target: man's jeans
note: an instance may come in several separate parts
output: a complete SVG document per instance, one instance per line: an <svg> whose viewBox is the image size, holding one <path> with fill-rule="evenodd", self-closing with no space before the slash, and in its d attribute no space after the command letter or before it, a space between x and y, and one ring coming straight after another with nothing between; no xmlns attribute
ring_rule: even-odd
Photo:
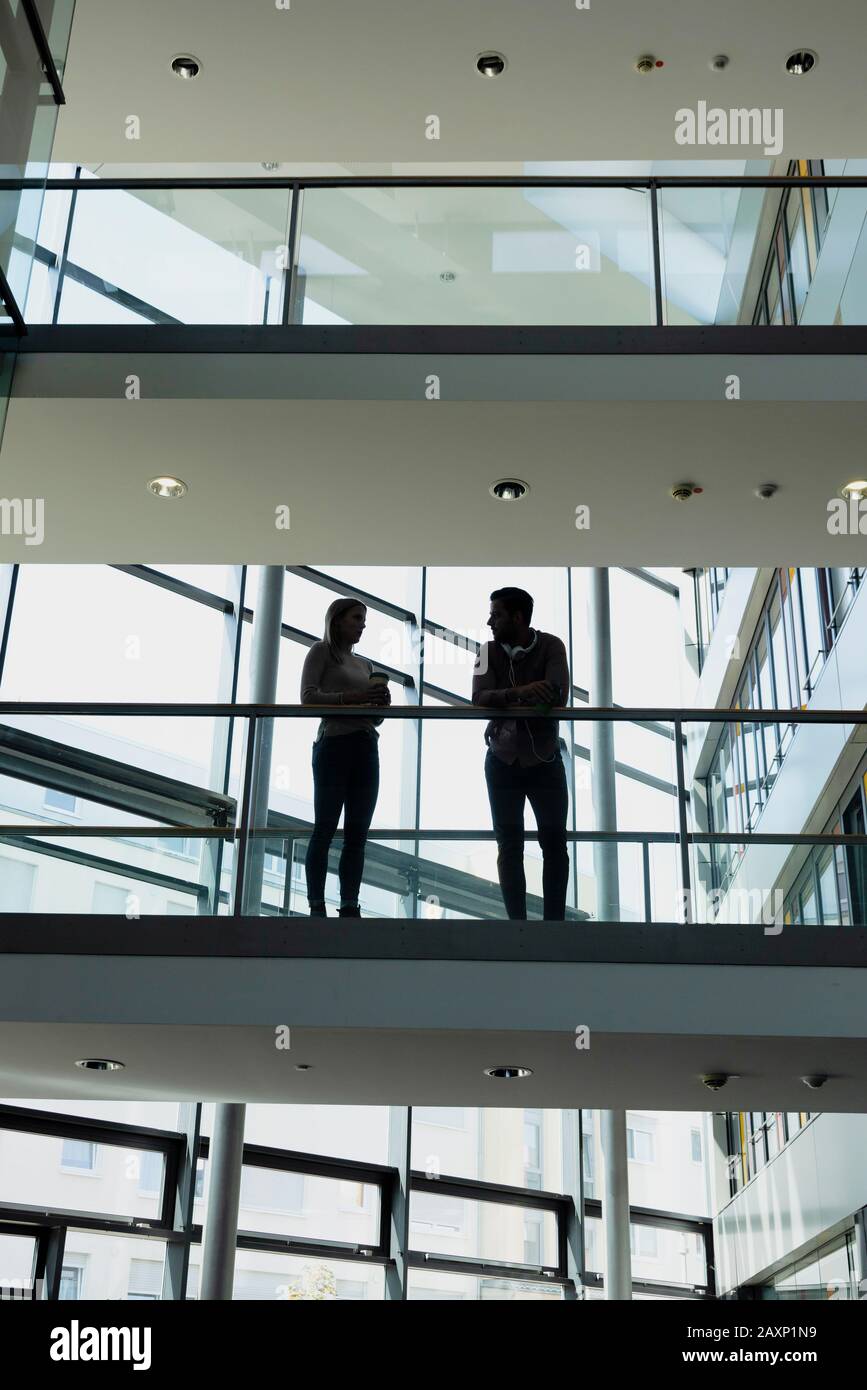
<svg viewBox="0 0 867 1390"><path fill-rule="evenodd" d="M341 813L345 812L343 842L339 865L341 904L357 904L363 869L367 834L376 804L379 786L378 739L370 733L359 731L352 734L324 736L314 743L312 757L314 784L314 829L309 842L306 857L307 892L310 902L324 901L329 851Z"/></svg>
<svg viewBox="0 0 867 1390"><path fill-rule="evenodd" d="M537 824L543 857L543 914L545 920L564 921L569 869L566 830L568 811L568 792L564 765L560 754L550 763L539 762L528 767L505 763L489 750L484 765L494 829L498 845L498 874L507 915L510 920L527 920L526 885L524 869L524 800L529 799Z"/></svg>

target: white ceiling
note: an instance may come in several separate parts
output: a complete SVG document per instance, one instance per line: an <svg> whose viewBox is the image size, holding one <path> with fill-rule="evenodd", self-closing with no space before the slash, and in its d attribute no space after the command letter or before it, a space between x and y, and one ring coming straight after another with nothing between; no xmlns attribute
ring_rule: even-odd
<svg viewBox="0 0 867 1390"><path fill-rule="evenodd" d="M576 927L579 952L586 947L591 959L512 959L410 959L417 924L392 925L396 941L369 958L283 957L279 941L292 926L262 927L280 934L273 954L202 956L188 937L189 955L137 954L134 931L124 955L8 953L0 988L0 1094L10 1097L178 1098L372 1104L584 1106L692 1110L718 1105L700 1079L706 1073L727 1073L726 1109L793 1110L808 1108L802 1075L827 1075L821 1109L863 1112L867 1061L864 970L850 967L761 963L763 942L751 945L749 966L718 963L728 950L712 932L700 944L707 963L686 963L697 941L663 964L651 941L636 940L624 960L605 961L604 926ZM77 1058L96 1056L122 1060L125 1070L105 1076L87 1076L74 1066ZM529 1067L534 1074L519 1084L496 1084L484 1069L504 1065ZM289 1049L274 1047L277 1027L289 1029ZM577 1027L587 1027L590 1047L576 1048Z"/></svg>
<svg viewBox="0 0 867 1390"><path fill-rule="evenodd" d="M31 562L382 564L698 565L863 564L865 536L831 536L827 529L827 502L848 478L861 475L867 404L852 402L776 401L554 400L541 405L534 400L146 399L152 382L145 354L141 359L143 399L130 403L122 395L132 359L114 365L116 399L17 395L10 404L3 446L4 495L45 499L45 540L39 547L11 535L0 540L0 559ZM174 473L189 483L189 494L177 502L160 501L147 493L146 482L157 473ZM498 503L489 494L490 483L509 475L525 480L532 490L519 504ZM698 482L705 491L684 504L671 499L671 487L681 481ZM770 480L781 488L772 502L757 500L753 489ZM291 529L276 529L275 507L289 506ZM589 506L590 529L575 529L577 506ZM334 364L320 356L304 368L325 375ZM597 359L615 376L625 370L622 358ZM275 358L271 364L291 374L296 360ZM427 365L416 365L420 398Z"/></svg>
<svg viewBox="0 0 867 1390"><path fill-rule="evenodd" d="M397 4L392 0L294 0L289 8L224 0L78 0L64 85L69 100L60 117L54 158L87 163L211 163L260 161L362 163L731 157L731 147L687 148L674 143L675 110L705 100L710 106L783 108L785 155L795 157L859 155L867 108L863 71L864 6L861 0L766 0L759 6L752 0L620 0L616 6L595 0L583 11L567 0L441 0L436 4ZM804 79L790 77L783 68L788 52L807 45L820 55L816 69ZM491 47L506 54L510 66L497 80L484 80L475 72L475 56ZM196 81L181 81L170 72L170 59L190 51L203 63ZM644 77L632 64L644 52L662 58L665 66ZM707 61L722 51L732 59L724 73L711 72ZM440 118L441 139L425 139L425 118ZM140 119L140 139L129 141L125 123L132 114Z"/></svg>
<svg viewBox="0 0 867 1390"><path fill-rule="evenodd" d="M592 1034L590 1050L579 1055L571 1035L551 1032L299 1029L291 1026L291 1051L278 1052L263 1028L78 1024L14 1024L0 1023L0 1094L12 1100L40 1096L55 1099L181 1099L330 1104L383 1104L616 1108L693 1111L712 1108L795 1111L816 1107L837 1112L864 1112L867 1042L863 1039L806 1040L793 1038ZM74 1067L76 1058L96 1056L124 1060L125 1071L93 1077ZM534 1075L519 1082L497 1082L483 1073L488 1066L517 1064L531 1068ZM700 1075L716 1071L736 1076L717 1097L703 1085ZM808 1091L799 1077L819 1073L831 1076L822 1093ZM297 1072L296 1061L311 1069Z"/></svg>

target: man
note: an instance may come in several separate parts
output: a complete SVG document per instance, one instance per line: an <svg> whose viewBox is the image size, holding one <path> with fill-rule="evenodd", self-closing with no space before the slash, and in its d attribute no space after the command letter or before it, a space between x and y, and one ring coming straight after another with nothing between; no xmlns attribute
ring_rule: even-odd
<svg viewBox="0 0 867 1390"><path fill-rule="evenodd" d="M568 791L556 720L495 717L484 731L487 747L485 773L498 849L498 874L507 915L510 920L527 920L524 862L524 806L528 798L535 815L543 857L544 920L564 921L569 868L566 834ZM560 638L530 628L534 599L520 588L507 587L491 593L488 624L494 638L479 653L473 678L472 699L474 705L499 711L531 707L562 705L568 701L570 680L566 650Z"/></svg>

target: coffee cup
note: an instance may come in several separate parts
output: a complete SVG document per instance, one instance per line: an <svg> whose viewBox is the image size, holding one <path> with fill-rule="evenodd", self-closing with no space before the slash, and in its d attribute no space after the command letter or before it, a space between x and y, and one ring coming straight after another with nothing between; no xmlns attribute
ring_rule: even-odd
<svg viewBox="0 0 867 1390"><path fill-rule="evenodd" d="M373 688L378 688L387 686L389 679L388 675L381 671L372 671L369 676L369 683Z"/></svg>

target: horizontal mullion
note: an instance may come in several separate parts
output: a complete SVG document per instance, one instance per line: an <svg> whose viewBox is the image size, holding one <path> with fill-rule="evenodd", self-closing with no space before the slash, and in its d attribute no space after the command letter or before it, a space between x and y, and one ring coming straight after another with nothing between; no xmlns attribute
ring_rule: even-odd
<svg viewBox="0 0 867 1390"><path fill-rule="evenodd" d="M516 1263L480 1259L472 1257L452 1256L410 1249L407 1253L407 1263L411 1268L433 1270L483 1278L498 1278L521 1282L535 1282L556 1287L568 1286L573 1283L564 1272L553 1266L526 1266Z"/></svg>
<svg viewBox="0 0 867 1390"><path fill-rule="evenodd" d="M466 1200L474 1200L550 1211L556 1214L571 1207L572 1199L566 1195L454 1176L428 1177L422 1170L412 1170L410 1174L410 1191L422 1191L434 1195L459 1197Z"/></svg>
<svg viewBox="0 0 867 1390"><path fill-rule="evenodd" d="M166 1152L185 1143L184 1136L178 1132L89 1117L81 1117L63 1112L45 1111L0 1103L0 1131L6 1130L37 1134L49 1137L74 1138L103 1145Z"/></svg>
<svg viewBox="0 0 867 1390"><path fill-rule="evenodd" d="M358 1162L351 1160L262 1145L244 1144L243 1165L299 1173L345 1181L359 1181L378 1186L393 1179L397 1170L390 1166ZM199 1155L205 1158L209 1155L209 1136L201 1136L199 1142Z"/></svg>
<svg viewBox="0 0 867 1390"><path fill-rule="evenodd" d="M124 1218L110 1213L90 1212L55 1207L47 1210L44 1206L21 1204L9 1204L0 1202L0 1219L43 1227L62 1225L73 1229L97 1231L180 1243L186 1238L184 1234L164 1225L160 1221L141 1218Z"/></svg>

